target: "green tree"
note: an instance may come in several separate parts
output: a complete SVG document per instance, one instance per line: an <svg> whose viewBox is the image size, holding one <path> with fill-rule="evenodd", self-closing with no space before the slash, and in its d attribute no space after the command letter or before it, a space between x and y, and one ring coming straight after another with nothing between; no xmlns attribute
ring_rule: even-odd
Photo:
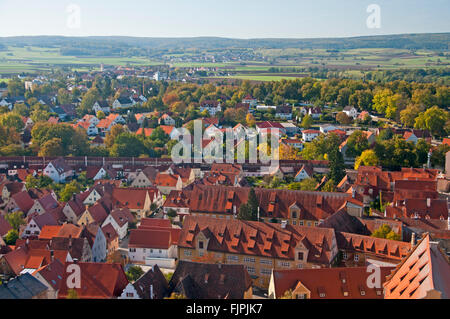
<svg viewBox="0 0 450 319"><path fill-rule="evenodd" d="M93 88L89 89L83 97L79 107L77 110L78 115L81 116L90 112L95 102L101 99L98 89L93 87Z"/></svg>
<svg viewBox="0 0 450 319"><path fill-rule="evenodd" d="M344 160L342 155L338 148L333 148L328 155L329 165L330 171L328 177L336 183L339 183L345 175L346 174Z"/></svg>
<svg viewBox="0 0 450 319"><path fill-rule="evenodd" d="M41 147L39 151L38 156L61 156L65 155L64 148L63 150L62 142L60 138L52 138L44 143Z"/></svg>
<svg viewBox="0 0 450 319"><path fill-rule="evenodd" d="M372 233L371 237L381 238L393 240L401 240L401 238L400 234L395 233L389 225L385 224L384 224L381 226Z"/></svg>
<svg viewBox="0 0 450 319"><path fill-rule="evenodd" d="M313 120L311 116L309 115L305 115L302 120L301 125L304 129L308 129L312 126L313 122Z"/></svg>
<svg viewBox="0 0 450 319"><path fill-rule="evenodd" d="M126 273L126 275L129 281L132 282L133 282L140 278L144 273L144 272L141 267L137 266L131 266Z"/></svg>
<svg viewBox="0 0 450 319"><path fill-rule="evenodd" d="M18 132L22 130L24 127L24 123L21 116L15 113L11 112L10 112L0 116L0 124L5 127L10 128L15 128Z"/></svg>
<svg viewBox="0 0 450 319"><path fill-rule="evenodd" d="M420 129L425 129L429 130L432 135L438 137L444 136L447 134L445 129L445 125L449 118L449 114L446 110L441 109L437 106L433 106L425 111L424 113L420 113L416 119L414 127Z"/></svg>
<svg viewBox="0 0 450 319"><path fill-rule="evenodd" d="M304 148L301 152L302 157L307 160L324 160L328 155L332 149L339 149L339 145L341 144L341 138L336 134L332 133L326 135L322 134L317 137L312 141L308 143L306 143Z"/></svg>
<svg viewBox="0 0 450 319"><path fill-rule="evenodd" d="M169 218L173 218L177 217L177 212L175 210L171 209L169 209L167 213L167 215Z"/></svg>
<svg viewBox="0 0 450 319"><path fill-rule="evenodd" d="M6 221L10 224L13 229L18 231L21 225L27 224L24 218L23 217L23 212L19 211L17 211L5 215L5 217Z"/></svg>
<svg viewBox="0 0 450 319"><path fill-rule="evenodd" d="M336 192L336 183L331 179L329 179L323 186L321 190L321 191L326 192Z"/></svg>
<svg viewBox="0 0 450 319"><path fill-rule="evenodd" d="M450 151L450 146L446 144L442 144L437 147L438 148L433 149L431 157L431 163L433 167L439 167L444 168L445 166L446 153Z"/></svg>
<svg viewBox="0 0 450 319"><path fill-rule="evenodd" d="M250 212L251 220L257 221L259 219L257 218L258 212L259 202L258 202L254 188L251 188L249 192L249 194L247 204L249 208Z"/></svg>
<svg viewBox="0 0 450 319"><path fill-rule="evenodd" d="M336 114L336 121L341 124L346 125L352 123L352 118L347 115L347 114L343 112L338 112L340 113Z"/></svg>
<svg viewBox="0 0 450 319"><path fill-rule="evenodd" d="M4 240L7 245L15 245L16 242L19 237L19 234L17 230L15 229L10 229L6 235L5 234Z"/></svg>
<svg viewBox="0 0 450 319"><path fill-rule="evenodd" d="M14 97L23 96L25 92L25 88L24 84L19 78L15 77L8 81L8 94L10 97Z"/></svg>
<svg viewBox="0 0 450 319"><path fill-rule="evenodd" d="M125 128L122 125L118 124L113 126L112 127L108 133L106 134L104 142L107 148L108 146L108 148L112 147L117 136L121 134L126 132Z"/></svg>
<svg viewBox="0 0 450 319"><path fill-rule="evenodd" d="M53 182L51 178L45 175L40 175L37 177L31 176L33 175L29 175L26 177L25 184L27 189L34 188L40 189L41 188L45 188L51 185Z"/></svg>
<svg viewBox="0 0 450 319"><path fill-rule="evenodd" d="M128 133L122 133L116 137L114 144L110 151L111 156L118 157L140 157L138 156L147 152L143 142L139 137L134 134Z"/></svg>
<svg viewBox="0 0 450 319"><path fill-rule="evenodd" d="M22 103L17 103L14 105L13 112L21 116L28 117L30 112L29 108L24 104Z"/></svg>
<svg viewBox="0 0 450 319"><path fill-rule="evenodd" d="M353 158L355 158L360 155L364 151L369 148L369 146L366 134L362 131L358 130L352 133L349 137L347 141L347 149L345 152L346 156Z"/></svg>
<svg viewBox="0 0 450 319"><path fill-rule="evenodd" d="M245 204L241 204L237 217L237 219L242 220L252 220L252 217L251 210L248 204L244 203Z"/></svg>
<svg viewBox="0 0 450 319"><path fill-rule="evenodd" d="M400 119L401 123L408 127L414 127L415 121L418 116L423 110L420 106L412 104L408 105L405 109L400 112Z"/></svg>
<svg viewBox="0 0 450 319"><path fill-rule="evenodd" d="M74 193L79 193L82 189L81 185L76 181L74 180L69 183L65 185L63 190L59 193L59 198L61 202L66 202L70 200Z"/></svg>
<svg viewBox="0 0 450 319"><path fill-rule="evenodd" d="M37 110L32 111L30 117L32 119L33 123L43 122L47 122L51 115L50 114L50 113L44 110L39 110L35 109Z"/></svg>
<svg viewBox="0 0 450 319"><path fill-rule="evenodd" d="M374 150L366 150L356 159L354 167L356 171L361 166L377 166L379 162L378 158Z"/></svg>
<svg viewBox="0 0 450 319"><path fill-rule="evenodd" d="M106 118L106 116L104 112L100 110L101 111L99 111L96 113L96 117L100 120Z"/></svg>
<svg viewBox="0 0 450 319"><path fill-rule="evenodd" d="M305 191L314 191L317 185L317 181L314 178L310 177L312 178L308 178L301 180L303 181L299 182L300 184L300 190Z"/></svg>

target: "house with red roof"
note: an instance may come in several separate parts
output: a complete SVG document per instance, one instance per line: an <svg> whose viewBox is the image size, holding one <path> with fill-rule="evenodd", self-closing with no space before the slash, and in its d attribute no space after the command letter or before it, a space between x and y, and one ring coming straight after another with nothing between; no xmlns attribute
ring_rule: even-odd
<svg viewBox="0 0 450 319"><path fill-rule="evenodd" d="M189 261L228 264L243 264L250 275L258 278L253 281L253 285L264 289L268 289L272 268L290 269L303 268L328 268L335 259L338 254L334 229L290 225L283 223L268 223L252 221L244 221L236 219L222 219L200 216L187 216L184 221L178 242L178 257L180 261Z"/></svg>
<svg viewBox="0 0 450 319"><path fill-rule="evenodd" d="M257 99L253 98L251 95L247 95L242 99L242 103L247 104L248 104L252 107L253 107L257 105Z"/></svg>
<svg viewBox="0 0 450 319"><path fill-rule="evenodd" d="M80 288L71 288L64 284L61 285L58 295L58 299L66 299L70 293L71 289L75 291L78 298L83 299L115 299L119 297L129 282L121 265L116 263L101 263L79 262L75 264L66 262L64 274L62 278L62 283L68 282L68 278L74 271L69 271L68 267L79 267L80 272Z"/></svg>
<svg viewBox="0 0 450 319"><path fill-rule="evenodd" d="M300 169L296 174L294 178L295 182L299 182L305 179L313 177L314 172L312 167L307 165L303 165Z"/></svg>
<svg viewBox="0 0 450 319"><path fill-rule="evenodd" d="M266 121L262 122L256 123L256 129L259 135L260 134L266 135L269 134L276 135L280 136L286 134L286 130L285 127L278 122L270 121Z"/></svg>
<svg viewBox="0 0 450 319"><path fill-rule="evenodd" d="M82 228L78 226L73 224L66 223L62 225L44 225L41 230L39 237L40 240L50 240L54 238L54 237L75 238L79 238L81 234L82 230Z"/></svg>
<svg viewBox="0 0 450 319"><path fill-rule="evenodd" d="M147 213L151 212L151 205L154 204L159 208L162 204L163 199L161 193L158 188L152 187L147 188L114 188L112 192L112 204L114 208L128 208L131 213L135 214L139 219L145 217Z"/></svg>
<svg viewBox="0 0 450 319"><path fill-rule="evenodd" d="M101 229L105 237L107 246L107 255L108 255L119 249L119 236L115 229L114 228L111 223L102 226L102 228Z"/></svg>
<svg viewBox="0 0 450 319"><path fill-rule="evenodd" d="M372 272L368 272L368 267L340 267L336 268L304 269L291 269L287 270L281 269L274 269L271 276L268 294L270 298L278 299L286 296L291 299L383 299L383 290L382 285L385 281L387 276L394 267L379 267L380 281L380 286L376 287L368 286Z"/></svg>
<svg viewBox="0 0 450 319"><path fill-rule="evenodd" d="M173 126L175 125L175 121L169 114L165 113L158 119L158 124L161 124L166 125Z"/></svg>
<svg viewBox="0 0 450 319"><path fill-rule="evenodd" d="M26 178L30 175L32 175L34 178L37 174L36 170L32 169L24 168L20 168L18 169L14 169L8 170L8 176L10 176L14 177L18 180L22 182L25 182Z"/></svg>
<svg viewBox="0 0 450 319"><path fill-rule="evenodd" d="M9 198L13 195L17 193L22 191L26 191L26 188L24 183L18 182L11 182L7 180L0 183L0 185L1 197L4 203L8 202Z"/></svg>
<svg viewBox="0 0 450 319"><path fill-rule="evenodd" d="M77 194L74 194L70 200L64 205L62 212L69 222L74 223L76 223L81 215L83 214L85 210L85 206L84 201L90 193L89 191L88 191Z"/></svg>
<svg viewBox="0 0 450 319"><path fill-rule="evenodd" d="M37 269L37 270L31 274L48 288L47 295L47 299L57 299L59 290L62 283L62 278L64 270L64 264L58 259L54 259L52 262Z"/></svg>
<svg viewBox="0 0 450 319"><path fill-rule="evenodd" d="M43 174L46 176L50 177L54 182L58 183L62 183L66 181L66 179L67 179L73 176L74 172L73 168L69 165L67 164L63 158L58 158L58 159L51 161L44 169Z"/></svg>
<svg viewBox="0 0 450 319"><path fill-rule="evenodd" d="M189 299L253 299L252 278L244 265L235 264L218 264L183 261L179 261L176 269L169 283L169 294L177 293L185 296Z"/></svg>
<svg viewBox="0 0 450 319"><path fill-rule="evenodd" d="M101 227L96 223L91 223L83 227L82 233L79 237L86 238L91 248L92 254L92 262L102 262L106 261L107 253L107 242L106 237Z"/></svg>
<svg viewBox="0 0 450 319"><path fill-rule="evenodd" d="M136 219L128 208L114 208L104 221L101 227L105 227L110 224L115 230L118 235L120 241L127 235L128 229L130 225L135 223Z"/></svg>
<svg viewBox="0 0 450 319"><path fill-rule="evenodd" d="M59 204L55 197L53 193L48 193L42 197L35 200L33 205L29 210L27 213L29 215L35 213L39 214L43 214L51 211L59 206Z"/></svg>
<svg viewBox="0 0 450 319"><path fill-rule="evenodd" d="M151 166L145 167L147 168L137 170L136 175L132 181L131 184L132 187L149 187L154 185L155 180L158 173L158 170Z"/></svg>
<svg viewBox="0 0 450 319"><path fill-rule="evenodd" d="M34 213L28 216L28 221L23 230L21 229L20 238L39 237L41 231L44 226L49 225L59 225L51 213L47 213L40 214Z"/></svg>
<svg viewBox="0 0 450 319"><path fill-rule="evenodd" d="M302 138L304 142L310 142L320 135L321 134L320 130L308 129L302 131Z"/></svg>
<svg viewBox="0 0 450 319"><path fill-rule="evenodd" d="M266 221L276 220L280 222L284 221L290 224L294 225L317 226L320 221L337 212L345 209L355 215L361 215L362 209L362 203L358 206L352 199L350 194L343 193L313 192L278 189L270 189L256 188L255 192L259 205L259 219ZM182 190L181 194L177 193L169 194L163 206L165 212L172 208L184 209L182 214L193 214L214 217L220 219L225 219L234 218L237 214L242 203L247 203L250 190L250 187L237 187L215 186L195 184L192 188Z"/></svg>
<svg viewBox="0 0 450 319"><path fill-rule="evenodd" d="M161 173L157 173L155 181L155 185L161 193L165 195L169 194L172 190L181 190L183 186L182 178L178 175L167 174Z"/></svg>
<svg viewBox="0 0 450 319"><path fill-rule="evenodd" d="M21 211L26 215L31 208L32 208L34 204L34 200L33 199L28 191L23 191L16 193L10 197L8 202L5 208L6 211L10 212L17 211Z"/></svg>
<svg viewBox="0 0 450 319"><path fill-rule="evenodd" d="M128 256L131 262L140 263L148 265L158 265L163 268L174 268L175 264L175 258L177 258L177 243L181 229L178 228L174 228L168 220L162 220L160 223L158 219L152 220L154 219L144 218L138 229L134 229L130 231L130 235L128 247Z"/></svg>
<svg viewBox="0 0 450 319"><path fill-rule="evenodd" d="M447 257L444 253L437 242L432 242L429 235L427 233L422 239L392 272L387 278L386 282L383 284L385 295L385 299L450 299L450 265Z"/></svg>
<svg viewBox="0 0 450 319"><path fill-rule="evenodd" d="M342 255L341 266L352 267L364 266L368 264L375 264L381 266L394 266L401 262L404 257L408 254L411 249L411 243L400 241L374 237L344 232L336 232L337 246Z"/></svg>
<svg viewBox="0 0 450 319"><path fill-rule="evenodd" d="M133 283L129 283L124 290L119 298L120 299L162 299L168 295L168 284L166 279L164 275L158 266L158 265L153 266L144 274L137 280Z"/></svg>

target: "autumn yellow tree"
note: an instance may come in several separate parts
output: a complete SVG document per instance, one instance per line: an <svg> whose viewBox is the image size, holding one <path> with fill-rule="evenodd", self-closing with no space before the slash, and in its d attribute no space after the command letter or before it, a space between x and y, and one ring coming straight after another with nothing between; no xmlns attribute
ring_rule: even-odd
<svg viewBox="0 0 450 319"><path fill-rule="evenodd" d="M280 160L294 160L298 158L297 152L295 148L289 146L284 144L280 144L279 150L279 154Z"/></svg>
<svg viewBox="0 0 450 319"><path fill-rule="evenodd" d="M255 124L255 120L254 116L250 113L248 113L246 117L246 123L248 127L253 127Z"/></svg>

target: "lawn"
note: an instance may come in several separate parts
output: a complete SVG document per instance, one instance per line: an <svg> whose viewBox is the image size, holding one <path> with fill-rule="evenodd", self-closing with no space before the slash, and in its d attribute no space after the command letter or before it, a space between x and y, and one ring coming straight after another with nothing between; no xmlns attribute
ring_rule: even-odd
<svg viewBox="0 0 450 319"><path fill-rule="evenodd" d="M141 57L88 57L62 56L58 49L34 47L8 47L8 51L0 51L0 74L11 73L32 72L51 69L52 66L73 66L75 69L86 70L90 67L98 67L101 63L109 65L136 65L140 66L147 65L156 65L161 63Z"/></svg>

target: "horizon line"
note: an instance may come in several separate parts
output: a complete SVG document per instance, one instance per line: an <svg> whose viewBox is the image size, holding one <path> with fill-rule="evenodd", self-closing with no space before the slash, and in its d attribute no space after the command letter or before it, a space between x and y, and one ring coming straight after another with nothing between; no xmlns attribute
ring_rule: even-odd
<svg viewBox="0 0 450 319"><path fill-rule="evenodd" d="M450 33L450 31L446 31L444 32L434 32L412 33L389 33L385 34L363 35L342 36L320 37L259 37L241 38L237 37L217 36L147 36L125 35L55 35L47 35L43 34L39 35L28 35L0 36L0 38L9 38L32 37L38 38L39 37L53 37L76 38L84 38L95 37L99 38L103 37L128 38L155 39L206 39L210 38L217 39L244 40L303 40L326 39L341 39L364 38L387 36L421 35L442 34L446 34Z"/></svg>

